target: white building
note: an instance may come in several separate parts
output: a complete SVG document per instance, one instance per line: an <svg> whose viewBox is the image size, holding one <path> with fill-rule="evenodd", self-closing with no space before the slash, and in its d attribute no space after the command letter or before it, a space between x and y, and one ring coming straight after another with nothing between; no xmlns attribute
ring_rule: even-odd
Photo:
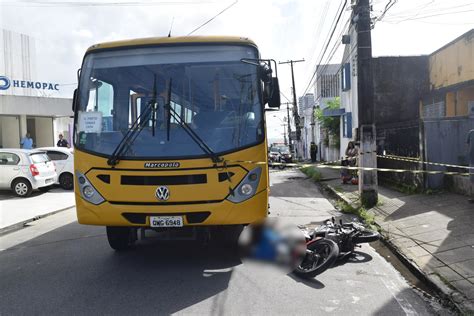
<svg viewBox="0 0 474 316"><path fill-rule="evenodd" d="M0 30L0 51L4 52L4 58L0 58L0 148L19 148L20 139L29 131L36 147L49 146L54 146L57 141L58 134L62 133L71 144L72 130L72 99L53 97L57 95L61 87L58 83L43 81L36 71L36 52L34 39L26 35L7 30Z"/></svg>
<svg viewBox="0 0 474 316"><path fill-rule="evenodd" d="M340 135L340 147L341 153L344 153L347 147L349 141L354 140L356 137L354 127L358 127L358 116L357 65L357 33L355 29L355 25L352 22L348 33L345 37L346 42L344 50L343 59L341 63L341 108L343 112L341 116Z"/></svg>
<svg viewBox="0 0 474 316"><path fill-rule="evenodd" d="M308 93L303 96L299 98L299 110L301 122L300 122L302 127L301 132L301 140L299 143L299 149L302 154L301 155L303 159L310 159L310 144L314 139L314 104L314 93Z"/></svg>
<svg viewBox="0 0 474 316"><path fill-rule="evenodd" d="M324 110L327 106L329 101L331 101L340 96L341 90L341 64L327 64L325 65L318 65L316 70L315 103L316 108ZM334 148L333 141L334 141L333 137L328 136L316 120L314 127L314 136L315 142L318 147L318 153L317 157L321 160L330 161L339 159L339 148ZM331 143L330 145L326 139L330 138Z"/></svg>

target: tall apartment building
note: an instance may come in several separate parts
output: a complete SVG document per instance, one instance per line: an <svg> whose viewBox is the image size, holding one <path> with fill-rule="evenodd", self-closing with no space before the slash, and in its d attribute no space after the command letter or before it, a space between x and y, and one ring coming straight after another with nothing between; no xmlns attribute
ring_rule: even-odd
<svg viewBox="0 0 474 316"><path fill-rule="evenodd" d="M299 98L299 103L298 101L299 107L299 112L302 113L303 113L305 109L310 108L311 108L315 105L315 101L314 94L312 93L306 93L304 96L300 97Z"/></svg>

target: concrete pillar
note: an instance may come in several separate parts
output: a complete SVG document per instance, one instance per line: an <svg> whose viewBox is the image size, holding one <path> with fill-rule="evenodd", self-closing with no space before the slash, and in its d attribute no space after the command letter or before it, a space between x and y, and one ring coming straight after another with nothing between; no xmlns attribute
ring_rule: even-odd
<svg viewBox="0 0 474 316"><path fill-rule="evenodd" d="M19 118L20 118L19 127L20 139L22 138L26 135L27 131L27 119L26 115L20 115Z"/></svg>
<svg viewBox="0 0 474 316"><path fill-rule="evenodd" d="M359 167L377 167L376 144L376 133L375 124L369 125L361 125L360 130ZM370 208L376 205L378 200L377 181L377 170L359 170L359 191L362 205L368 208Z"/></svg>

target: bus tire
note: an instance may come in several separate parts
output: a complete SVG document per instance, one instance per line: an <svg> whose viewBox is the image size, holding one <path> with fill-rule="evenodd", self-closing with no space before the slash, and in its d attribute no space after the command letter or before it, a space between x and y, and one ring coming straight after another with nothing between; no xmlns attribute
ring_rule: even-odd
<svg viewBox="0 0 474 316"><path fill-rule="evenodd" d="M107 236L110 247L117 251L121 251L125 250L129 248L133 245L136 239L136 230L132 228L128 227L121 227L107 226L106 228Z"/></svg>
<svg viewBox="0 0 474 316"><path fill-rule="evenodd" d="M211 228L211 241L218 245L229 247L237 247L238 241L241 233L243 229L243 225L224 225Z"/></svg>

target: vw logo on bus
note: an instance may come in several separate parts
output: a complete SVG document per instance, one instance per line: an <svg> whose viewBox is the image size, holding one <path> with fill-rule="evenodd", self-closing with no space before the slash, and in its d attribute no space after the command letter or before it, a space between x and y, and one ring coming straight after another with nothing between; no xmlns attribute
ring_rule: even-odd
<svg viewBox="0 0 474 316"><path fill-rule="evenodd" d="M168 200L170 196L170 192L167 186L161 186L157 188L155 192L155 195L159 200L164 201Z"/></svg>

